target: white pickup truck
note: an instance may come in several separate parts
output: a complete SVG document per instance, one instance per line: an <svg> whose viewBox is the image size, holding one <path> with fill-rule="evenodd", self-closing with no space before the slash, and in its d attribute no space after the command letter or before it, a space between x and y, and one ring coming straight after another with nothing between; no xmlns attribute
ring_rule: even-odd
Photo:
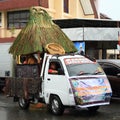
<svg viewBox="0 0 120 120"><path fill-rule="evenodd" d="M95 61L90 60L90 59L80 55L76 55L72 54L68 55L53 55L47 54L45 53L42 65L40 76L38 80L37 88L36 92L33 92L33 95L30 94L28 88L28 97L20 96L18 101L19 105L22 109L26 109L29 108L30 102L36 101L45 103L47 106L49 111L56 115L62 115L66 107L74 107L87 108L91 111L94 112L102 105L108 105L110 102L111 96L112 94L111 87L107 78L104 72L98 63ZM55 74L48 73L50 64L54 62L57 66L57 70L58 72L59 73ZM33 69L34 74L36 74L36 69ZM21 79L20 74L19 75L18 79ZM19 92L18 89L16 94L20 93ZM36 77L33 81L35 81ZM28 84L27 87L29 86Z"/></svg>

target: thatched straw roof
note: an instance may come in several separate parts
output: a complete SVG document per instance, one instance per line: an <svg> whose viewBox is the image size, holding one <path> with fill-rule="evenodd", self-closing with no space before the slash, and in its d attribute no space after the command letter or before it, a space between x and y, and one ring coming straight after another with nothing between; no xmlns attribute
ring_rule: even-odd
<svg viewBox="0 0 120 120"><path fill-rule="evenodd" d="M60 29L61 28L54 23L53 23L52 19L46 11L38 7L39 8L32 7L30 10L30 17L28 22L25 28L23 28L16 38L14 42L10 48L9 53L13 54L14 56L19 55L28 54L38 52L42 52L44 47L49 43L57 43L61 45L65 50L65 52L72 52L76 51L76 47L75 49L73 42L63 33L64 32Z"/></svg>

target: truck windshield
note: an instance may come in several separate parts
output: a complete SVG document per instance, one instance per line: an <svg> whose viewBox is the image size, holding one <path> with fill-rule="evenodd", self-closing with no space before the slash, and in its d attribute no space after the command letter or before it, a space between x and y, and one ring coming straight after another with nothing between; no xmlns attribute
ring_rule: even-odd
<svg viewBox="0 0 120 120"><path fill-rule="evenodd" d="M66 64L66 65L68 72L69 76L74 76L89 75L98 75L99 74L100 75L105 74L103 70L99 64L95 62L85 62L85 61L80 63L77 61L78 62L69 63L71 64Z"/></svg>

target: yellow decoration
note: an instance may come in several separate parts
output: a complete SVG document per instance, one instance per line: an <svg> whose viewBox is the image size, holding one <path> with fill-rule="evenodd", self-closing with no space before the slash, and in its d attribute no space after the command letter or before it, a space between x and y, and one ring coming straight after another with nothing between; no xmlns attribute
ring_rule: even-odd
<svg viewBox="0 0 120 120"><path fill-rule="evenodd" d="M61 54L59 55L65 54L65 51L62 46L56 43L50 43L46 45L46 49L48 53L53 54Z"/></svg>

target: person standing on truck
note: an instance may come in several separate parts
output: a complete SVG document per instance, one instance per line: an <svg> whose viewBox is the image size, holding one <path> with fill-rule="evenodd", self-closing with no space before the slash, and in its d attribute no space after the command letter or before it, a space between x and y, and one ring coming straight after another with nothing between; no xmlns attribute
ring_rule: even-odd
<svg viewBox="0 0 120 120"><path fill-rule="evenodd" d="M38 61L33 54L29 54L31 55L27 55L23 63L24 64L37 64L38 62Z"/></svg>
<svg viewBox="0 0 120 120"><path fill-rule="evenodd" d="M24 57L24 62L23 60L22 64L27 64L27 57L28 56Z"/></svg>
<svg viewBox="0 0 120 120"><path fill-rule="evenodd" d="M31 55L28 55L28 59L27 64L37 64L38 62L38 61L33 54L29 54Z"/></svg>
<svg viewBox="0 0 120 120"><path fill-rule="evenodd" d="M54 62L51 62L50 65L48 72L48 73L53 74L57 74L58 73L56 65Z"/></svg>

